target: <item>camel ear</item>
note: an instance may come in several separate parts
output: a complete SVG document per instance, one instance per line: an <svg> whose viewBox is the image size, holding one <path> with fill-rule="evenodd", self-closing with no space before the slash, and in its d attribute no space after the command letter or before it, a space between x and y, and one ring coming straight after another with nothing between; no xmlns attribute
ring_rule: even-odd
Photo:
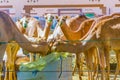
<svg viewBox="0 0 120 80"><path fill-rule="evenodd" d="M52 16L52 19L54 19L54 16Z"/></svg>
<svg viewBox="0 0 120 80"><path fill-rule="evenodd" d="M60 18L56 19L58 23L60 19L58 19Z"/></svg>
<svg viewBox="0 0 120 80"><path fill-rule="evenodd" d="M44 15L44 18L47 19L47 17L48 16Z"/></svg>
<svg viewBox="0 0 120 80"><path fill-rule="evenodd" d="M69 16L64 17L67 19L68 19L71 17Z"/></svg>
<svg viewBox="0 0 120 80"><path fill-rule="evenodd" d="M54 17L57 19L60 17L56 16Z"/></svg>
<svg viewBox="0 0 120 80"><path fill-rule="evenodd" d="M20 19L16 20L19 22L20 22Z"/></svg>
<svg viewBox="0 0 120 80"><path fill-rule="evenodd" d="M59 21L59 16L55 16L55 18L57 21L58 23Z"/></svg>
<svg viewBox="0 0 120 80"><path fill-rule="evenodd" d="M46 20L47 18L47 14L43 14L43 16Z"/></svg>

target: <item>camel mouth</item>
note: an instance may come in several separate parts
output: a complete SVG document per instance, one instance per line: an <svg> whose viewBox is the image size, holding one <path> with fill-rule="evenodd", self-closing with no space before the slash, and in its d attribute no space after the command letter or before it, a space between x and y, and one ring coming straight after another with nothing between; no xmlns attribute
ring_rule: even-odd
<svg viewBox="0 0 120 80"><path fill-rule="evenodd" d="M46 21L51 23L53 20L51 19L49 19Z"/></svg>

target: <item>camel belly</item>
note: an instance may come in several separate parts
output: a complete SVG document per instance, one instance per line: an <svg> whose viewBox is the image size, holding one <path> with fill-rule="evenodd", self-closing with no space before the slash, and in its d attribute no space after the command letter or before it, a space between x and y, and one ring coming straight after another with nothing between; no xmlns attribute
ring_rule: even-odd
<svg viewBox="0 0 120 80"><path fill-rule="evenodd" d="M110 43L111 48L114 49L118 49L116 50L120 49L120 40L112 40Z"/></svg>

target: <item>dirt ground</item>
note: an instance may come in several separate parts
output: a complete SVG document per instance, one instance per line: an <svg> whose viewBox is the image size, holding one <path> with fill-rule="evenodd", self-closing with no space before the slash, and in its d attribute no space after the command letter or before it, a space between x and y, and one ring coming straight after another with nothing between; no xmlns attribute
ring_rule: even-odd
<svg viewBox="0 0 120 80"><path fill-rule="evenodd" d="M79 76L80 75L76 74L72 77L72 80L79 80ZM83 75L82 80L88 80L87 76L88 77L87 75ZM110 76L110 80L114 80L114 74L111 74ZM116 80L120 80L120 75L118 75ZM99 75L97 80L101 80L100 77L100 75Z"/></svg>

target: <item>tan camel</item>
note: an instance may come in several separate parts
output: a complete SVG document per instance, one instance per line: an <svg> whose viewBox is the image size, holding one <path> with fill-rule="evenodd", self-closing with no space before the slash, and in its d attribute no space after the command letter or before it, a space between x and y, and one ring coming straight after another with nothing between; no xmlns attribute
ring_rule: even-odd
<svg viewBox="0 0 120 80"><path fill-rule="evenodd" d="M96 22L100 21L100 20L104 20L104 19L111 18L112 16L116 16L117 14L112 14L112 16L103 16L99 18L96 20ZM92 60L89 60L90 58L88 60L88 62ZM84 30L83 28L82 30ZM90 52L92 51L90 50ZM88 55L87 53L86 55ZM87 57L87 56L86 56ZM88 56L89 57L89 56ZM87 62L87 61L86 61Z"/></svg>
<svg viewBox="0 0 120 80"><path fill-rule="evenodd" d="M95 21L91 19L91 20L87 20L83 22L83 24L81 24L82 26L80 30L81 30L81 35L84 36L87 32L88 31L91 25L91 23L89 21L94 21L94 23L92 24L92 27L94 24L97 23L99 20L103 20L111 17L110 16L104 16L96 19ZM64 31L62 31L66 33L66 36L65 36L68 40L75 39L77 36L71 36L75 38L70 38L67 35L69 35L70 32L69 32L69 30L71 26L68 26L67 24L62 27ZM92 49L90 50L91 51L85 52L85 56L88 57L86 58L87 60L86 62L88 62L89 64L88 64L89 66L88 67L91 67L90 69L96 66L94 66L93 67L89 65L94 65L91 63L91 57L93 54L90 54L90 57L88 52L90 52L91 53L92 50L94 52L94 50ZM74 24L77 24L78 21L79 21L80 19L76 22L75 22L76 20L73 20ZM96 54L94 54L95 55L94 58L96 58L97 56ZM96 61L94 62L96 65L97 66L97 64ZM89 26L88 25L83 25L86 24L86 23L89 24ZM66 30L68 30L68 33L66 32ZM81 37L81 36L78 36L78 39L79 39L79 37ZM65 18L62 19L65 20ZM87 26L87 29L86 29L86 26ZM72 21L71 21L72 24ZM65 28L65 31L64 28ZM67 29L66 28L67 27ZM71 30L72 31L72 29ZM74 19L75 19L75 18ZM82 18L81 19L82 19ZM80 24L79 25L80 25ZM66 25L67 25L67 26ZM74 32L74 31L73 31ZM80 34L79 34L80 35ZM84 37L83 37L84 38ZM90 61L90 62L89 62Z"/></svg>
<svg viewBox="0 0 120 80"><path fill-rule="evenodd" d="M70 27L68 27L68 25L66 24L66 21L65 24L63 25L63 23L58 23L61 24L60 26L66 38L67 38L67 40L72 40L73 41L81 39L81 37L83 37L86 34L90 27L95 24L95 20L94 19L88 19L88 20L83 21L81 24L79 24L79 27L77 31L79 30L79 32L76 32L78 35L76 36L76 34L73 34L74 36L72 36L72 38L69 37L67 37L71 33L72 34L72 32L75 33L74 31L71 30L71 32L69 32L70 31ZM80 71L80 68L79 67L81 66L79 64L80 62L79 61L80 59L78 59L78 58L81 58L79 57L80 55L75 54L77 55L77 60L76 61L77 62L77 66L78 66L79 70ZM60 22L62 22L65 21L65 17L61 18L63 21ZM81 78L80 76L81 76L81 73L79 73L79 77ZM62 27L61 25L63 25ZM66 31L66 30L68 30ZM89 61L89 59L88 60ZM81 18L82 19L82 18ZM74 23L75 24L75 23ZM77 24L77 23L76 24ZM63 30L64 30L64 31ZM67 32L68 31L68 32ZM67 35L66 34L67 34Z"/></svg>
<svg viewBox="0 0 120 80"><path fill-rule="evenodd" d="M49 34L51 25L52 25L52 22L54 18L51 14L48 14L44 16L46 19L46 21L44 29L42 29L42 27L39 21L36 19L32 17L26 17L26 16L17 21L16 24L18 28L20 31L21 32L24 34L25 34L29 37L43 37L47 38Z"/></svg>
<svg viewBox="0 0 120 80"><path fill-rule="evenodd" d="M50 30L50 28L52 24L52 22L54 18L51 14L47 14L43 16L46 18L46 23L45 24L44 31L42 28L38 20L32 17L28 16L26 18L26 16L21 19L19 19L21 20L16 22L18 28L21 32L25 32L22 34L26 34L25 35L29 40L33 40L37 39L40 40L38 38L42 39L47 40ZM34 54L30 53L30 60L31 62L34 61L34 56L33 58ZM37 59L39 58L39 54L35 54L37 55L36 58L37 56L36 60Z"/></svg>
<svg viewBox="0 0 120 80"><path fill-rule="evenodd" d="M64 16L67 18L66 23L70 29L70 30L77 31L76 29L78 29L80 25L84 20L89 19L85 17L87 16L83 15L77 15L71 18L68 18L68 16ZM49 40L54 38L55 39L59 39L66 40L66 39L61 29L58 24L57 22L57 24L52 34L49 36L48 40L49 42ZM58 22L59 20L61 16L56 18L58 19Z"/></svg>
<svg viewBox="0 0 120 80"><path fill-rule="evenodd" d="M95 27L94 25L94 28L90 31L88 36L84 39L84 41L79 42L73 45L72 43L59 43L59 46L57 43L57 51L66 51L74 53L74 52L76 53L83 52L95 46L97 46L98 49L100 54L103 54L107 52L108 55L110 53L108 53L110 49L111 49L115 50L117 55L120 53L118 53L120 48L118 47L120 46L119 43L119 38L120 38L119 34L120 30L119 29L120 21L120 17L116 17L114 18L108 19L100 21ZM99 58L103 58L98 60L100 60L100 65L105 68L106 64L105 63L105 56L101 57L103 56L99 55ZM119 71L119 68L118 66L116 71ZM103 78L102 80L107 80ZM118 61L120 61L118 58L117 57ZM119 66L119 64L117 65ZM63 46L65 47L62 47ZM116 73L117 75L117 72Z"/></svg>
<svg viewBox="0 0 120 80"><path fill-rule="evenodd" d="M69 40L77 40L81 38L81 34L83 36L87 32L87 30L89 30L90 26L92 25L92 22L94 22L94 19L85 20L86 18L83 17L79 17L79 19L75 17L75 18L73 18L74 19L72 23L72 19L71 22L72 24L76 24L79 25L79 27L78 30L76 32L76 34L79 34L76 37L75 34L73 34L74 36L72 36L72 38L70 38L67 35L69 35L70 33L72 33L72 31L73 31L73 33L75 33L75 31L74 31L71 29L71 26L68 26L67 24L62 27L61 25L59 29L61 29L64 30L63 33L66 32L67 35L64 36ZM78 66L78 67L80 66L78 60L76 61ZM66 17L61 18L63 19L64 22L66 20ZM66 31L69 31L70 30L71 32L69 32L67 33ZM79 55L77 57L77 59L81 57L78 57ZM77 19L75 20L75 18ZM80 18L82 19L80 20ZM84 22L83 20L85 20ZM76 27L78 27L77 25ZM64 30L64 28L66 29ZM79 30L79 32L77 32ZM81 75L81 73L79 73ZM79 20L80 20L80 23ZM75 22L73 23L73 22ZM82 25L80 26L80 25ZM77 38L75 39L75 38ZM79 23L78 23L79 22ZM82 23L81 22L82 22ZM81 23L81 24L80 24ZM67 27L67 28L66 28ZM79 59L80 60L80 59Z"/></svg>
<svg viewBox="0 0 120 80"><path fill-rule="evenodd" d="M41 42L41 41L37 43L33 42L31 42L24 37L17 28L17 27L8 14L4 13L5 12L0 12L0 24L1 22L0 31L0 35L1 33L0 39L0 43L1 41L0 46L1 44L0 49L0 55L1 61L0 59L1 63L0 67L2 70L2 61L3 57L6 47L7 43L11 41L15 41L24 49L30 52L34 52L32 53L36 52L37 53L46 54L48 52L49 48L47 42Z"/></svg>
<svg viewBox="0 0 120 80"><path fill-rule="evenodd" d="M80 25L84 20L89 19L83 14L81 15L77 15L71 18L66 20L67 25L71 28L72 31L77 31Z"/></svg>
<svg viewBox="0 0 120 80"><path fill-rule="evenodd" d="M68 16L65 16L66 20L67 18L66 22L70 30L74 31L74 30L79 28L81 23L85 20L89 18L85 18L87 17L84 15L77 15L71 18L68 18ZM53 37L51 38L58 39L66 40L66 38L61 30L61 29L58 24L57 25L53 33L53 35L52 33L50 37L49 35L49 37L48 42L51 37L52 36ZM58 19L59 22L60 17L56 19ZM72 38L73 39L76 37Z"/></svg>
<svg viewBox="0 0 120 80"><path fill-rule="evenodd" d="M38 28L42 29L42 27L38 20L32 17L28 16L24 16L24 17L17 21L16 24L21 33L22 33L30 37L32 36L33 37L38 37L38 33L37 29L40 29ZM41 29L41 31L42 31L42 30Z"/></svg>

